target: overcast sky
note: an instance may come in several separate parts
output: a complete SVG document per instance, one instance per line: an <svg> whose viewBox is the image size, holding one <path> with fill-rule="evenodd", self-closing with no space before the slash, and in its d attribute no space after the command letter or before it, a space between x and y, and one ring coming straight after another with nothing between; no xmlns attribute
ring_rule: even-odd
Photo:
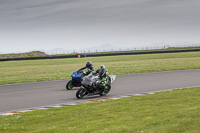
<svg viewBox="0 0 200 133"><path fill-rule="evenodd" d="M189 43L200 43L200 0L0 0L0 52L5 52L28 51L35 49L46 49L63 48L68 49L85 48L99 46L107 44L120 47L152 46L164 43L174 44Z"/></svg>

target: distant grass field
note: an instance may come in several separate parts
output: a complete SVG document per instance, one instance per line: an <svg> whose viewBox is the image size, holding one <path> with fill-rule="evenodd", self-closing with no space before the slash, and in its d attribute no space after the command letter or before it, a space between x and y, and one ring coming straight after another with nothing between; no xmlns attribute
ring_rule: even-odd
<svg viewBox="0 0 200 133"><path fill-rule="evenodd" d="M151 72L170 71L177 70L196 69L200 69L200 52L187 52L185 53L171 53L163 54L129 55L117 56L99 57L77 58L57 59L39 60L17 61L12 61L0 62L0 84L12 84L16 83L35 82L39 81L58 80L70 78L72 71L73 71L82 67L85 66L86 61L92 61L96 69L99 65L104 64L108 68L109 74L123 75L124 74L146 73Z"/></svg>
<svg viewBox="0 0 200 133"><path fill-rule="evenodd" d="M181 132L190 133L200 133L200 87L196 87L194 88L188 88L180 90L176 90L164 92L160 92L152 95L145 95L126 98L121 99L95 103L90 103L51 109L29 112L21 114L17 114L12 116L0 116L0 132L15 132L13 133L22 132L52 132L67 133L71 132L76 133L88 133L92 132L101 133L122 133L120 132L129 133L183 133Z"/></svg>
<svg viewBox="0 0 200 133"><path fill-rule="evenodd" d="M72 55L85 54L98 54L115 53L119 53L134 52L151 51L160 51L175 50L179 50L196 49L200 49L200 46L196 46L190 47L191 46L187 47L174 47L164 48L163 46L163 49L153 49L146 47L143 48L143 50L136 50L120 51L113 51L103 52L99 52L83 53L79 53L65 54L61 54L49 55L43 52L39 51L35 51L24 53L18 53L4 54L0 54L0 59L10 59L21 58L38 57L46 57L63 56L68 56Z"/></svg>

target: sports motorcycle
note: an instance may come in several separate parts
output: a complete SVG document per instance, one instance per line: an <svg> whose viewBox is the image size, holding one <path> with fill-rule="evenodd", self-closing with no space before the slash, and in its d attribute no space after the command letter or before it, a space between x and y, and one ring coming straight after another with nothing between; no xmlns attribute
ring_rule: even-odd
<svg viewBox="0 0 200 133"><path fill-rule="evenodd" d="M68 82L66 85L66 89L69 90L73 89L75 87L80 87L81 85L82 78L84 77L84 72L82 71L77 70L71 73L73 74L71 75L72 79L69 81Z"/></svg>
<svg viewBox="0 0 200 133"><path fill-rule="evenodd" d="M104 88L100 86L97 84L95 83L100 82L99 76L97 75L93 75L91 72L89 75L84 77L81 83L81 86L79 90L77 91L76 96L79 99L84 98L86 96L90 96L97 95L104 96L109 93L110 89L111 89L111 85L114 81L116 79L116 75L109 75L108 78L109 81L108 82Z"/></svg>

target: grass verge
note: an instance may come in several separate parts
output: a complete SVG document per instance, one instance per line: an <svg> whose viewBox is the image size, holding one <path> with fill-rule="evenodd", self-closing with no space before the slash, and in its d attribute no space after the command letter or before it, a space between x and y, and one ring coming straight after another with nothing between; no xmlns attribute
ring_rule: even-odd
<svg viewBox="0 0 200 133"><path fill-rule="evenodd" d="M146 73L151 72L170 71L177 70L196 69L200 69L200 52L187 52L185 53L174 53L160 54L138 55L130 55L116 56L100 57L78 58L59 59L41 60L16 61L0 62L0 84L11 84L18 83L33 82L53 80L58 80L63 79L70 78L72 71L73 71L82 67L85 65L86 61L92 61L96 69L99 65L104 64L108 68L109 74L123 75L124 74Z"/></svg>
<svg viewBox="0 0 200 133"><path fill-rule="evenodd" d="M187 88L183 89L164 92L160 92L152 95L145 95L126 98L121 99L95 103L90 103L51 109L31 112L21 114L17 114L12 116L6 116L0 117L0 132L68 132L74 132L72 133L81 132L95 132L100 133L111 132L115 133L120 132L139 132L137 133L146 132L156 133L161 132L177 132L198 133L200 130L200 87L195 87L193 88Z"/></svg>

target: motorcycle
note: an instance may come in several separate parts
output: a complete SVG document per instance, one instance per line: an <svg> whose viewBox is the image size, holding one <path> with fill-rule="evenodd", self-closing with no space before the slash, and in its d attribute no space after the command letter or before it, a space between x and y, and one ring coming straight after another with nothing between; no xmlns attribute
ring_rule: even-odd
<svg viewBox="0 0 200 133"><path fill-rule="evenodd" d="M116 75L110 75L108 76L108 80L109 80L105 87L106 88L99 87L101 86L96 85L96 82L100 82L100 80L98 76L97 75L93 75L91 72L89 75L84 77L81 83L81 88L77 91L76 96L79 99L84 98L82 97L96 95L104 96L109 93L110 89L111 89L111 85L114 81L116 77Z"/></svg>
<svg viewBox="0 0 200 133"><path fill-rule="evenodd" d="M82 71L77 70L71 73L73 74L71 75L72 79L69 81L68 82L66 85L66 89L69 90L73 89L75 87L80 87L81 85L82 78L84 77L84 72Z"/></svg>

